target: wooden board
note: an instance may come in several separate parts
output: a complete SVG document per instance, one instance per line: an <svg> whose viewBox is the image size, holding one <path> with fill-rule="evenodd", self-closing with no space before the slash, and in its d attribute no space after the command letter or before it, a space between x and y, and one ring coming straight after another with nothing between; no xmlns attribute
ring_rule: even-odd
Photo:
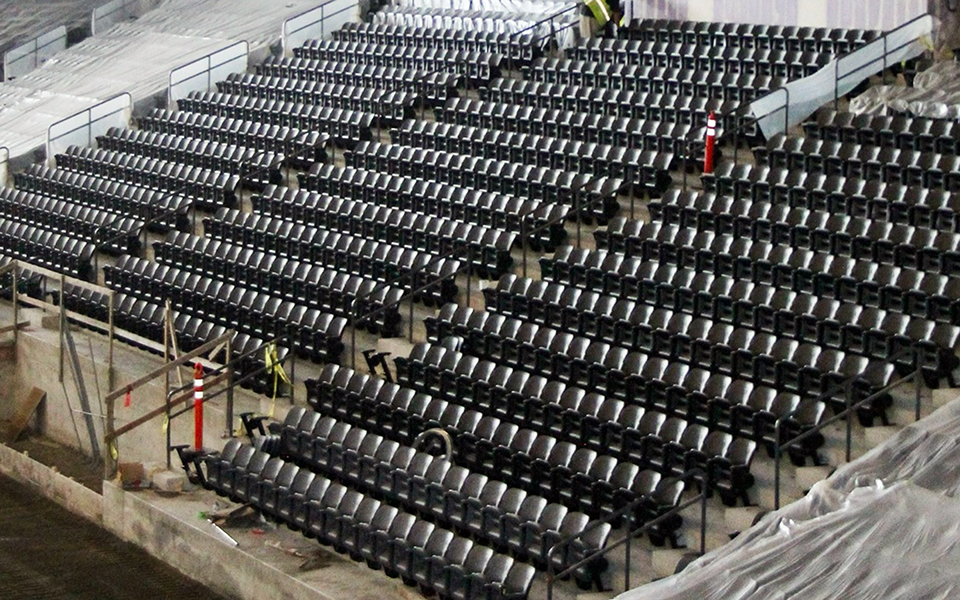
<svg viewBox="0 0 960 600"><path fill-rule="evenodd" d="M10 420L0 421L0 442L9 444L15 441L26 427L33 414L40 403L45 397L46 393L38 388L34 387L27 396L24 402L21 403L14 415Z"/></svg>

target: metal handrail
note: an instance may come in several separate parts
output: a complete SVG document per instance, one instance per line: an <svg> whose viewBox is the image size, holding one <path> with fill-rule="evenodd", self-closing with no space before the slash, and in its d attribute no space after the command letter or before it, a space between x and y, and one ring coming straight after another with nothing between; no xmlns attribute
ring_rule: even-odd
<svg viewBox="0 0 960 600"><path fill-rule="evenodd" d="M245 47L246 61L249 61L249 42L244 39L212 51L187 63L175 68L169 72L168 79L168 106L174 102L172 95L174 86L184 83L205 75L207 80L207 91L213 85L212 76L212 71L217 68L231 63L236 61L242 57L238 56L222 61L216 64L212 64L212 60L214 56L242 44ZM185 77L175 82L173 79L176 72L188 66L201 62L202 60L207 62L205 70Z"/></svg>
<svg viewBox="0 0 960 600"><path fill-rule="evenodd" d="M233 409L232 390L247 381L267 371L271 367L266 364L238 379L234 379L233 374L235 365L248 358L262 352L273 344L280 346L281 340L290 340L290 352L281 359L281 364L288 359L292 359L291 372L291 382L294 375L296 358L295 339L292 332L276 337L236 357L228 356L228 361L204 375L216 378L223 375L227 375L227 386L209 394L204 394L203 398L199 400L199 404L204 404L225 393L228 394L227 419L229 433L232 438L232 417ZM195 384L191 381L169 391L166 396L165 403L167 424L166 431L167 457L168 469L170 464L170 454L173 448L171 436L171 422L176 418L186 413L193 411L197 401L178 412L171 412L173 398L193 388Z"/></svg>
<svg viewBox="0 0 960 600"><path fill-rule="evenodd" d="M840 76L840 65L860 52L875 44L882 43L884 49L882 59L883 66L881 72L886 70L889 66L887 61L890 53L898 51L916 42L916 40L912 40L893 49L888 48L889 36L900 31L930 15L925 13L916 17L889 31L885 32L879 37L860 47L850 51L840 56L835 60L834 69L834 108L838 108L839 98L839 89L840 83L862 71L867 70L879 60L873 60L868 63L850 71Z"/></svg>
<svg viewBox="0 0 960 600"><path fill-rule="evenodd" d="M342 9L330 15L322 14L319 20L311 22L289 32L285 31L281 25L283 37L280 42L285 42L285 37L302 31L318 23L321 23L329 17L335 16L349 9ZM341 0L325 0L325 1L307 10L285 19L284 24L288 21L302 17L316 10L321 9L326 6ZM284 48L284 52L288 49Z"/></svg>
<svg viewBox="0 0 960 600"><path fill-rule="evenodd" d="M829 419L784 442L780 441L783 424L800 410L802 403L776 420L774 426L774 440L765 440L774 444L775 475L774 480L774 509L780 509L781 467L783 451L810 437L836 422L846 417L846 461L850 462L852 446L852 426L851 413L867 403L911 381L915 382L915 419L920 420L921 400L920 386L922 381L921 376L924 365L922 351L906 348L884 361L871 363L862 373L850 377L812 400L814 402L821 402L830 398L835 398L838 392L845 391L844 395L846 408ZM888 365L895 365L902 359L914 354L916 367L910 374L854 403L851 396L852 386L867 373Z"/></svg>
<svg viewBox="0 0 960 600"><path fill-rule="evenodd" d="M704 555L706 550L706 502L710 495L709 488L714 485L710 480L708 474L702 468L695 468L686 471L675 479L683 481L696 477L700 479L701 489L698 495L681 503L676 507L654 519L645 523L635 530L631 529L634 512L645 501L646 496L600 519L593 521L581 531L562 539L552 546L546 555L547 571L547 600L553 600L553 588L557 579L565 578L581 567L586 565L600 557L621 546L625 546L625 591L630 590L630 551L632 538L640 535L655 526L677 515L690 506L699 502L701 506L700 537L700 556ZM604 524L616 521L623 517L627 518L626 535L612 544L608 544L560 572L555 574L553 567L553 557L559 548L569 545L579 538Z"/></svg>

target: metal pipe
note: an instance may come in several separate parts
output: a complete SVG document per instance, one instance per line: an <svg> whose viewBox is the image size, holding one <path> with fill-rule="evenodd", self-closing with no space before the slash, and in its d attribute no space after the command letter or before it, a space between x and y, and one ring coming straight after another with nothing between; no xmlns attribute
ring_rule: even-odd
<svg viewBox="0 0 960 600"><path fill-rule="evenodd" d="M448 462L452 462L453 458L453 443L450 435L444 428L431 428L420 433L414 440L413 447L416 448L427 438L434 435L441 437L445 445L445 452L443 459Z"/></svg>

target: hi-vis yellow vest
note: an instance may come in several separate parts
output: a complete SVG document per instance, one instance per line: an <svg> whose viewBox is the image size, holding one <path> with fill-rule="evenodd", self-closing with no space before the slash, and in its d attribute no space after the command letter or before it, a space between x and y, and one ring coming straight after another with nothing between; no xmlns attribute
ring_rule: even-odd
<svg viewBox="0 0 960 600"><path fill-rule="evenodd" d="M605 0L584 0L584 4L588 7L595 18L601 27L603 26L612 19L612 13L609 6Z"/></svg>

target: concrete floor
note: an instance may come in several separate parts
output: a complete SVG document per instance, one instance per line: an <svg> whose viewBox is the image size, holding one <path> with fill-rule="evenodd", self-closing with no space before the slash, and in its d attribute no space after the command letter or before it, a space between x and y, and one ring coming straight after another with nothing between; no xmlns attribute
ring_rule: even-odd
<svg viewBox="0 0 960 600"><path fill-rule="evenodd" d="M185 577L169 566L133 545L122 541L103 529L78 517L5 476L0 477L0 598L42 600L136 600L157 598L211 600L223 599L219 595Z"/></svg>

